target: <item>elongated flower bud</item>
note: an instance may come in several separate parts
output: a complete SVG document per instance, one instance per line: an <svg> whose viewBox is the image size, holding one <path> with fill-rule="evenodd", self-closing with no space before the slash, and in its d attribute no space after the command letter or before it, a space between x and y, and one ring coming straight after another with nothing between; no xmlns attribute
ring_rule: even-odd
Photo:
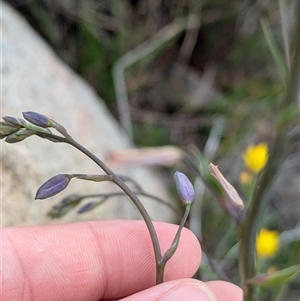
<svg viewBox="0 0 300 301"><path fill-rule="evenodd" d="M53 206L51 210L46 215L53 219L62 217L68 213L81 202L83 198L81 196L77 195L73 194L75 195L70 195L64 198L57 204Z"/></svg>
<svg viewBox="0 0 300 301"><path fill-rule="evenodd" d="M82 198L82 196L74 194L73 194L71 195L70 195L62 199L58 205L60 206L60 205L64 206L65 205L69 205L71 204L75 206L81 202Z"/></svg>
<svg viewBox="0 0 300 301"><path fill-rule="evenodd" d="M79 214L81 214L89 211L96 207L98 204L93 201L89 202L84 205L80 208L79 209L77 212Z"/></svg>
<svg viewBox="0 0 300 301"><path fill-rule="evenodd" d="M24 127L25 127L27 123L26 122L26 121L22 119L9 116L6 116L2 118L5 120L6 124L7 123L14 126L19 128Z"/></svg>
<svg viewBox="0 0 300 301"><path fill-rule="evenodd" d="M46 181L38 190L35 199L44 199L48 198L57 194L66 188L73 177L72 175L64 174L59 174Z"/></svg>
<svg viewBox="0 0 300 301"><path fill-rule="evenodd" d="M214 164L210 163L209 166L211 170L212 175L214 176L221 186L222 190L221 194L217 195L216 193L216 197L220 205L226 210L229 215L236 223L240 223L241 221L244 217L244 204L238 193L234 187L228 182L219 170Z"/></svg>
<svg viewBox="0 0 300 301"><path fill-rule="evenodd" d="M22 128L15 132L14 132L6 137L5 142L10 143L16 143L21 141L27 138L28 137L32 136L34 133L34 131L29 130Z"/></svg>
<svg viewBox="0 0 300 301"><path fill-rule="evenodd" d="M46 116L42 114L35 112L30 111L26 112L22 112L23 116L25 119L33 124L43 128L52 127L54 124L52 120Z"/></svg>
<svg viewBox="0 0 300 301"><path fill-rule="evenodd" d="M71 204L64 206L53 206L51 210L47 213L47 216L53 219L60 218L64 216L70 212L74 209L74 206Z"/></svg>
<svg viewBox="0 0 300 301"><path fill-rule="evenodd" d="M16 132L19 128L5 122L0 122L0 137L1 139L14 132Z"/></svg>
<svg viewBox="0 0 300 301"><path fill-rule="evenodd" d="M176 171L174 175L175 182L176 186L177 192L180 198L184 205L190 204L193 202L194 198L194 189L192 184L185 174L182 173L178 171Z"/></svg>

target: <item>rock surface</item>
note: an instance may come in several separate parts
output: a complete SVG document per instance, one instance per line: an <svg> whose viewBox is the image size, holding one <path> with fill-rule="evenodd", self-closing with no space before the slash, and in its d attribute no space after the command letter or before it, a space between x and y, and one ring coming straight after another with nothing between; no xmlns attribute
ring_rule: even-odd
<svg viewBox="0 0 300 301"><path fill-rule="evenodd" d="M6 3L1 2L2 9L1 38L2 60L2 92L1 116L22 117L22 111L36 111L48 116L64 125L75 139L102 159L110 151L128 148L130 144L127 138L120 130L117 123L90 86L65 65L53 52L50 48L30 27L23 18ZM139 213L126 197L120 197L111 199L105 204L88 213L80 215L73 212L61 219L52 221L46 215L47 211L63 197L72 193L85 194L119 191L117 187L109 183L98 183L76 180L71 181L67 189L57 196L44 201L34 201L35 193L39 186L51 177L60 173L103 173L93 162L75 149L65 144L55 144L37 137L33 136L20 143L10 144L1 141L1 184L2 226L17 225L34 225L48 223L68 222L86 220L124 218L140 218ZM146 192L152 193L165 199L169 199L162 176L154 170L136 168L116 171L132 177L141 184ZM145 205L154 220L170 221L172 217L170 211L162 205L145 199Z"/></svg>

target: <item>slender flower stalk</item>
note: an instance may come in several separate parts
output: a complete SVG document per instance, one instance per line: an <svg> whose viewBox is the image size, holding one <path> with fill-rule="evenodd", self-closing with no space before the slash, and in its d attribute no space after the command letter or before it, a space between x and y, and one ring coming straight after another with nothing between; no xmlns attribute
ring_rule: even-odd
<svg viewBox="0 0 300 301"><path fill-rule="evenodd" d="M174 254L177 249L179 242L182 229L185 223L190 212L191 206L192 204L190 203L185 205L185 211L181 221L174 238L172 243L168 250L165 252L161 259L160 264L160 268L164 270L165 266L167 262Z"/></svg>
<svg viewBox="0 0 300 301"><path fill-rule="evenodd" d="M163 274L161 271L159 264L162 256L160 247L157 235L152 221L148 213L143 205L139 199L123 181L100 159L76 141L67 133L63 127L59 128L63 128L63 132L66 138L62 138L62 142L64 142L71 145L83 153L96 163L107 175L111 176L112 181L124 191L133 202L139 211L143 218L146 224L149 231L153 246L154 250L156 265L156 284L162 283L163 279ZM47 134L42 134L43 136L47 136Z"/></svg>
<svg viewBox="0 0 300 301"><path fill-rule="evenodd" d="M137 196L104 162L72 138L64 127L57 122L41 114L33 112L23 113L27 119L35 123L36 124L27 124L24 120L11 117L3 117L6 123L1 125L1 139L5 138L11 143L20 141L33 134L45 139L55 142L66 143L73 146L96 163L109 177L104 179L112 181L124 191L133 202L144 219L150 235L154 251L156 266L156 285L163 282L163 271L160 267L160 263L162 256L159 241L152 221L147 211ZM36 199L44 199L54 195L66 188L69 182L75 175L57 175L43 184L37 192ZM102 181L103 177L92 175L79 175L78 173L77 177L87 180L98 181ZM53 134L47 127L54 127L63 137ZM6 132L10 133L10 129L8 127L14 127L18 130L9 135L3 133ZM21 137L15 134L22 131ZM15 135L15 137L10 138L10 135ZM81 200L77 200L73 203L79 202ZM7 128L3 130L3 125ZM74 204L69 204L72 208Z"/></svg>
<svg viewBox="0 0 300 301"><path fill-rule="evenodd" d="M108 175L103 175L83 174L60 174L51 178L42 185L37 191L35 199L45 199L53 196L59 193L66 188L71 180L71 179L75 178L97 182L110 181L112 181L112 177Z"/></svg>
<svg viewBox="0 0 300 301"><path fill-rule="evenodd" d="M264 213L268 203L270 195L271 187L276 178L278 170L285 157L288 142L287 139L288 124L284 123L281 123L279 119L275 127L277 132L271 148L268 161L264 169L258 179L254 193L248 209L246 218L239 229L240 242L239 255L239 263L240 273L242 280L242 286L244 293L244 301L252 301L254 297L254 287L247 281L256 275L256 256L255 252L256 244L256 238L260 221ZM295 46L294 57L285 95L281 104L278 110L283 110L292 104L296 104L299 100L300 88L300 4L297 2L296 9L296 26L294 44Z"/></svg>
<svg viewBox="0 0 300 301"><path fill-rule="evenodd" d="M179 242L182 229L185 223L190 212L191 207L194 200L194 194L195 196L194 188L192 184L185 174L178 171L174 173L174 178L178 195L183 204L185 208L185 211L172 243L168 250L164 253L159 263L159 266L162 274L163 274L167 261L173 256L176 251L178 247Z"/></svg>
<svg viewBox="0 0 300 301"><path fill-rule="evenodd" d="M124 191L133 202L139 211L143 218L146 224L150 234L154 250L155 255L156 267L156 284L163 283L163 274L161 271L159 264L162 256L160 247L157 235L152 221L148 213L143 205L136 195L132 191L105 163L87 149L74 140L72 137L68 136L65 140L65 142L73 146L86 155L92 160L108 174L112 177L112 181Z"/></svg>
<svg viewBox="0 0 300 301"><path fill-rule="evenodd" d="M119 196L123 196L126 194L122 191L120 192L102 193L98 194L76 195L71 195L64 198L59 203L54 205L47 215L54 219L55 218L59 218L68 213L69 211L64 208L67 207L70 211L82 201L86 199L98 198L102 200L96 204L101 205L110 198ZM154 195L141 191L136 191L134 192L137 196L141 196L149 198L167 207L175 213L179 218L182 214L177 208L168 202ZM72 204L74 206L68 206Z"/></svg>

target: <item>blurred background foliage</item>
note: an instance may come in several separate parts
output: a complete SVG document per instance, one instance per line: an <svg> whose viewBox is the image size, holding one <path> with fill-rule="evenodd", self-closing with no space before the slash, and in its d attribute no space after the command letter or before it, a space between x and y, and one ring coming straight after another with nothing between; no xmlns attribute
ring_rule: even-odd
<svg viewBox="0 0 300 301"><path fill-rule="evenodd" d="M178 19L192 17L196 18L195 25L190 30L188 25L159 49L155 49L150 57L145 58L127 70L126 74L127 92L129 97L135 144L154 146L169 143L183 147L190 142L202 148L212 124L211 116L220 113L228 118L227 130L225 134L229 139L239 139L239 133L232 135L233 131L243 133L254 128L267 138L270 134L264 123L266 117L271 117L270 111L275 107L283 88L280 78L264 39L260 25L260 18L266 17L276 38L280 39L280 30L278 4L276 0L258 1L214 0L210 1L142 0L101 1L91 0L12 0L8 1L23 14L32 25L51 45L61 58L92 85L107 104L112 113L117 117L123 113L118 111L112 73L113 67L117 60L143 42L148 41L161 29L170 24L175 24Z"/></svg>
<svg viewBox="0 0 300 301"><path fill-rule="evenodd" d="M241 154L249 143L269 142L273 139L276 110L285 88L281 73L272 56L261 26L261 20L265 20L284 62L284 38L281 30L279 5L277 0L185 0L48 0L8 0L48 42L61 59L91 84L118 121L125 113L119 108L113 71L117 63L126 60L126 55L141 45L149 48L149 52L124 68L133 141L136 146L156 146L172 144L184 149L191 144L203 150L217 116L224 116L225 124L220 144L213 160L221 166L224 173L246 200L238 178L243 166ZM238 284L236 230L228 218L205 193L201 212L203 241L207 250L231 279ZM263 225L281 232L294 228L299 222L299 203L295 198L299 189L299 139L298 118L291 118L290 123L296 137L288 150L288 157L282 171L285 178L288 170L290 179L285 192L281 183L276 186ZM284 268L289 260L289 243L268 263L277 268ZM294 1L286 0L286 15L288 34L293 26ZM296 296L299 291L299 282L295 281L289 285L290 296ZM299 242L292 241L294 262L299 262ZM201 277L209 279L215 277L207 272L204 265ZM164 43L154 45L163 36ZM267 293L264 300L271 300Z"/></svg>

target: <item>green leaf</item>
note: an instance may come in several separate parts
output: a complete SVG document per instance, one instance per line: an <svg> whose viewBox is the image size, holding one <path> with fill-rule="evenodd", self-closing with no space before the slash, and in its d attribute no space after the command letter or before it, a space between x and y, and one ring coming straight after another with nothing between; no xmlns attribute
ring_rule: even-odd
<svg viewBox="0 0 300 301"><path fill-rule="evenodd" d="M272 272L263 274L259 274L248 280L248 283L252 285L266 287L275 286L279 286L295 277L300 271L300 265L298 264L285 269Z"/></svg>
<svg viewBox="0 0 300 301"><path fill-rule="evenodd" d="M270 28L268 24L263 20L261 20L261 24L264 36L268 47L270 51L276 65L278 69L283 82L286 87L287 77L287 73L285 65L283 61L279 50L273 38L273 36Z"/></svg>

